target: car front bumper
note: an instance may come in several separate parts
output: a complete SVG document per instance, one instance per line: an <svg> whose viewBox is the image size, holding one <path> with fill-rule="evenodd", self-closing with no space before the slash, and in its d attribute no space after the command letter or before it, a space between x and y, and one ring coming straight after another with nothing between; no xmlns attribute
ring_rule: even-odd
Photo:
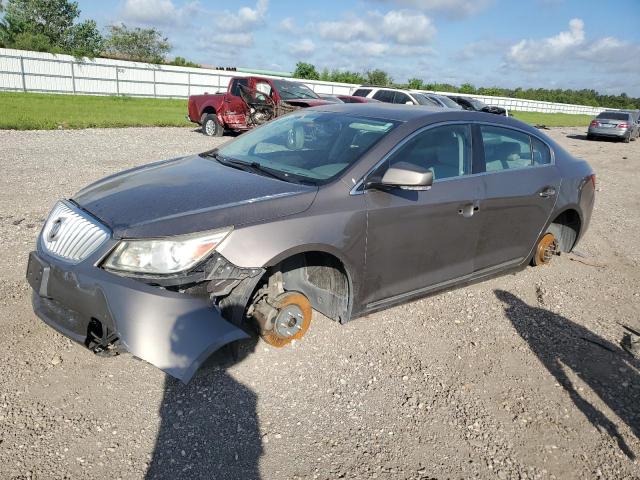
<svg viewBox="0 0 640 480"><path fill-rule="evenodd" d="M27 279L33 289L32 302L34 311L44 322L71 339L97 352L104 350L127 351L186 383L190 380L203 361L212 353L227 343L249 337L243 330L225 320L215 308L205 299L148 285L140 281L111 273L97 267L92 263L69 264L52 257L40 250L30 253L27 271Z"/></svg>

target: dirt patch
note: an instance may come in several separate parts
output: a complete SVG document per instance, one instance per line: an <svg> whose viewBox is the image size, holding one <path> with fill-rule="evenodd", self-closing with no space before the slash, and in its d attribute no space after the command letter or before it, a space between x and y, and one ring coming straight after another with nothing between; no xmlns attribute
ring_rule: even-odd
<svg viewBox="0 0 640 480"><path fill-rule="evenodd" d="M23 278L27 255L53 202L108 174L155 160L203 151L226 139L210 139L188 129L148 128L140 129L1 132L3 174L0 183L0 365L0 478L324 478L510 478L640 478L640 363L619 345L627 331L621 324L640 327L640 142L625 143L585 141L583 129L561 128L546 131L575 155L588 160L597 172L597 200L591 227L574 255L564 255L548 265L420 300L362 318L343 326L315 316L308 336L291 346L277 351L262 342L245 345L239 362L231 363L218 353L187 387L131 356L106 359L97 357L44 326L31 312L29 288Z"/></svg>

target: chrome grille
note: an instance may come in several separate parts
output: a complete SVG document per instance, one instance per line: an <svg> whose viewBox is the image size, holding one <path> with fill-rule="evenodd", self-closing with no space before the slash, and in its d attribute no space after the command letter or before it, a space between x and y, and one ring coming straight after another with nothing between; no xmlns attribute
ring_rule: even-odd
<svg viewBox="0 0 640 480"><path fill-rule="evenodd" d="M50 214L46 222L41 235L42 244L47 253L73 263L77 263L85 259L107 240L109 236L108 230L86 214L71 205L64 202L58 202Z"/></svg>

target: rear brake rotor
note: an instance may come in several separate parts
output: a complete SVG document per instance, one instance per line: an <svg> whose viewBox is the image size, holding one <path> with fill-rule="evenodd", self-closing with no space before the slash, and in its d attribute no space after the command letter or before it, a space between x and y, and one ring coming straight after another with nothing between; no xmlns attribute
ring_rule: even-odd
<svg viewBox="0 0 640 480"><path fill-rule="evenodd" d="M533 259L536 266L548 264L551 260L554 255L558 253L558 245L554 235L551 233L546 233L539 242L536 248L536 251Z"/></svg>
<svg viewBox="0 0 640 480"><path fill-rule="evenodd" d="M274 320L272 329L262 334L262 338L271 345L277 347L282 347L288 344L293 340L301 339L308 329L310 325L312 314L312 307L307 297L300 293L294 292L286 292L275 299L273 306L278 312Z"/></svg>

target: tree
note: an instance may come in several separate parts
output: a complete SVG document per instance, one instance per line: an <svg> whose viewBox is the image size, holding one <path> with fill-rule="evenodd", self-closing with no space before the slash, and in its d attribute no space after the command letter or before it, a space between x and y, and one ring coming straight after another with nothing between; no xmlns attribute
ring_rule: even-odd
<svg viewBox="0 0 640 480"><path fill-rule="evenodd" d="M408 88L411 89L421 90L424 89L423 81L421 79L415 78L410 78L408 81Z"/></svg>
<svg viewBox="0 0 640 480"><path fill-rule="evenodd" d="M314 65L309 63L301 62L296 62L296 68L292 74L294 78L306 79L315 80L319 80L320 77Z"/></svg>
<svg viewBox="0 0 640 480"><path fill-rule="evenodd" d="M357 72L332 70L330 77L330 81L338 82L343 83L357 84L361 84L366 83L366 78L361 74Z"/></svg>
<svg viewBox="0 0 640 480"><path fill-rule="evenodd" d="M458 89L460 93L468 94L472 94L476 93L476 89L472 84L468 83L465 83L461 85L459 89Z"/></svg>
<svg viewBox="0 0 640 480"><path fill-rule="evenodd" d="M181 66L188 67L201 68L201 65L187 60L185 58L178 56L176 56L173 61L167 62L168 65Z"/></svg>
<svg viewBox="0 0 640 480"><path fill-rule="evenodd" d="M145 29L138 27L130 28L123 24L121 25L112 25L108 27L109 32L105 44L105 51L107 55L118 58L149 63L163 63L165 56L172 48L166 37L158 30L154 28Z"/></svg>
<svg viewBox="0 0 640 480"><path fill-rule="evenodd" d="M56 53L65 52L71 53L77 56L96 56L101 52L103 45L103 39L99 32L95 21L89 20L79 23L74 23L81 13L77 2L66 0L9 0L4 9L4 17L0 23L0 45L12 48L26 48Z"/></svg>
<svg viewBox="0 0 640 480"><path fill-rule="evenodd" d="M378 69L374 69L374 70L366 72L367 83L372 85L385 86L391 85L392 81L391 77L385 71Z"/></svg>

